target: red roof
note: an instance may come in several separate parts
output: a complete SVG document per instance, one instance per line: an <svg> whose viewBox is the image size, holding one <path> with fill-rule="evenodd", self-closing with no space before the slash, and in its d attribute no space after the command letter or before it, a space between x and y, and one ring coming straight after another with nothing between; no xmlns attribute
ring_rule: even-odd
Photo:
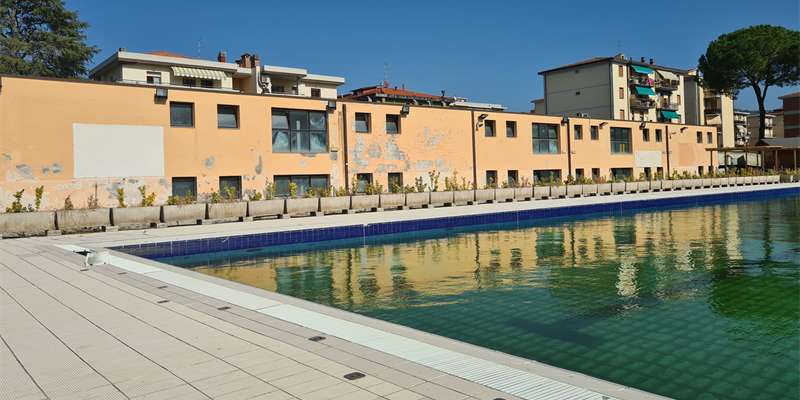
<svg viewBox="0 0 800 400"><path fill-rule="evenodd" d="M372 87L368 87L352 90L353 94L343 95L339 98L344 99L356 98L373 94L382 94L398 96L422 98L442 99L442 96L438 96L405 90L385 87L381 86L376 86ZM445 99L452 100L451 98L445 97Z"/></svg>
<svg viewBox="0 0 800 400"><path fill-rule="evenodd" d="M567 68L583 65L597 62L611 60L615 57L595 57L595 58L575 63L566 65L559 67L539 72L540 75L545 73L554 71Z"/></svg>
<svg viewBox="0 0 800 400"><path fill-rule="evenodd" d="M176 58L189 59L198 60L195 58L189 57L163 51L158 51L154 52L144 53L145 54L159 56L171 57Z"/></svg>
<svg viewBox="0 0 800 400"><path fill-rule="evenodd" d="M541 98L533 100L533 102L545 101L544 100L544 98Z"/></svg>
<svg viewBox="0 0 800 400"><path fill-rule="evenodd" d="M778 99L783 99L787 98L796 97L800 96L800 92L797 92L793 93L785 95L778 97Z"/></svg>

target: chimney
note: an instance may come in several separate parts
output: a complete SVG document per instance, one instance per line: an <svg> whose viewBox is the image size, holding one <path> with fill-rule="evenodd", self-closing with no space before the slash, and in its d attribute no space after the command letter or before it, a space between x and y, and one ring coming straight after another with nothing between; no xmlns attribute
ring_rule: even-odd
<svg viewBox="0 0 800 400"><path fill-rule="evenodd" d="M406 91L404 90L406 90L405 85L403 82L402 86L402 90Z"/></svg>
<svg viewBox="0 0 800 400"><path fill-rule="evenodd" d="M124 47L120 47L119 50L119 52L126 52L126 48Z"/></svg>
<svg viewBox="0 0 800 400"><path fill-rule="evenodd" d="M650 58L649 62L652 66L654 63L654 59Z"/></svg>
<svg viewBox="0 0 800 400"><path fill-rule="evenodd" d="M226 52L224 51L220 51L218 55L217 61L222 63L226 62Z"/></svg>
<svg viewBox="0 0 800 400"><path fill-rule="evenodd" d="M646 61L645 57L641 57L641 63L645 63Z"/></svg>
<svg viewBox="0 0 800 400"><path fill-rule="evenodd" d="M258 67L259 65L259 56L258 54L254 54L252 57L252 66L254 67Z"/></svg>
<svg viewBox="0 0 800 400"><path fill-rule="evenodd" d="M242 66L241 61L241 59L237 59L236 61L235 59L235 63L240 67Z"/></svg>
<svg viewBox="0 0 800 400"><path fill-rule="evenodd" d="M250 54L248 53L246 53L241 56L241 62L240 66L244 68L250 68Z"/></svg>
<svg viewBox="0 0 800 400"><path fill-rule="evenodd" d="M445 90L443 90L441 91L442 95L442 98L445 98Z"/></svg>
<svg viewBox="0 0 800 400"><path fill-rule="evenodd" d="M396 86L394 88L396 91L398 87Z"/></svg>

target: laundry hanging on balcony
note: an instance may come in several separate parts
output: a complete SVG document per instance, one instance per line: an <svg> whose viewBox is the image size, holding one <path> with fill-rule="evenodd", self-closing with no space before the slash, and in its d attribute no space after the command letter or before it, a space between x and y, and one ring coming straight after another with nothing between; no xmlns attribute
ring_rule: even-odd
<svg viewBox="0 0 800 400"><path fill-rule="evenodd" d="M175 76L179 77L196 78L200 79L217 80L226 80L226 76L225 72L212 70L202 69L183 67L177 67L173 66L172 69Z"/></svg>

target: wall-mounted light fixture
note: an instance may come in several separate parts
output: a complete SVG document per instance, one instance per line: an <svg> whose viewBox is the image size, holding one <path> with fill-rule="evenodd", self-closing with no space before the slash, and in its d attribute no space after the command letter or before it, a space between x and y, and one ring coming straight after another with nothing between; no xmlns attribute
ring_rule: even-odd
<svg viewBox="0 0 800 400"><path fill-rule="evenodd" d="M688 127L684 127L680 129L680 132L682 132L686 130L687 128L688 130Z"/></svg>
<svg viewBox="0 0 800 400"><path fill-rule="evenodd" d="M670 151L669 150L669 154L672 154L674 152Z"/></svg>
<svg viewBox="0 0 800 400"><path fill-rule="evenodd" d="M155 97L156 100L167 100L168 98L168 89L166 88L156 88Z"/></svg>
<svg viewBox="0 0 800 400"><path fill-rule="evenodd" d="M401 115L402 114L408 115L410 111L410 107L406 105L404 106L402 106L400 113L401 111Z"/></svg>
<svg viewBox="0 0 800 400"><path fill-rule="evenodd" d="M487 118L488 118L489 115L484 113L485 114L480 114L478 117L479 120L483 120Z"/></svg>
<svg viewBox="0 0 800 400"><path fill-rule="evenodd" d="M676 132L670 132L669 131L670 135L675 135L678 133Z"/></svg>
<svg viewBox="0 0 800 400"><path fill-rule="evenodd" d="M644 129L646 125L647 121L642 121L641 125L640 123L640 128Z"/></svg>
<svg viewBox="0 0 800 400"><path fill-rule="evenodd" d="M606 125L608 125L608 122L604 122L600 123L599 127L601 128L605 126Z"/></svg>
<svg viewBox="0 0 800 400"><path fill-rule="evenodd" d="M565 117L562 118L561 124L565 124L569 123L569 118L565 116Z"/></svg>
<svg viewBox="0 0 800 400"><path fill-rule="evenodd" d="M335 101L328 101L327 104L326 109L332 111L337 109L337 102Z"/></svg>

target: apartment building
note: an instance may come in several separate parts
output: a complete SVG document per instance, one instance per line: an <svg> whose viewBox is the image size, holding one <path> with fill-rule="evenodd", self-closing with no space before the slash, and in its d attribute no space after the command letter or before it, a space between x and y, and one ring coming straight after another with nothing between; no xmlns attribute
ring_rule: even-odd
<svg viewBox="0 0 800 400"><path fill-rule="evenodd" d="M787 138L800 137L800 91L779 97L777 98L783 101L784 123L784 137Z"/></svg>
<svg viewBox="0 0 800 400"><path fill-rule="evenodd" d="M735 139L735 146L739 147L746 146L750 146L750 142L751 134L748 130L748 121L747 117L749 113L743 111L735 110L734 113Z"/></svg>
<svg viewBox="0 0 800 400"><path fill-rule="evenodd" d="M270 93L294 96L334 99L337 97L337 88L345 83L345 78L313 74L309 74L305 69L261 65L259 54L244 53L235 63L227 62L227 52L220 52L216 61L203 60L162 51L143 53L128 52L126 48L121 48L117 52L99 64L89 72L89 79L96 81L159 86L167 88L178 87L250 93Z"/></svg>
<svg viewBox="0 0 800 400"><path fill-rule="evenodd" d="M772 112L767 112L765 116L765 129L764 138L778 138L775 134L774 127L777 116L772 114ZM760 123L759 114L751 114L747 116L748 126L750 127L753 138L758 138L760 130L759 131ZM782 119L782 113L781 115L781 121Z"/></svg>
<svg viewBox="0 0 800 400"><path fill-rule="evenodd" d="M720 147L729 147L740 146L737 136L740 132L735 123L734 102L731 96L716 94L703 88L700 82L699 70L694 69L689 71L684 76L684 87L686 119L686 123L711 126L716 128L718 140Z"/></svg>
<svg viewBox="0 0 800 400"><path fill-rule="evenodd" d="M684 106L682 100L684 70L655 65L652 58L648 64L643 57L638 63L622 54L612 57L600 57L539 72L543 76L545 94L540 111L540 103L536 103L536 114L572 116L585 114L592 118L599 118L617 120L680 123L684 122Z"/></svg>
<svg viewBox="0 0 800 400"><path fill-rule="evenodd" d="M452 107L473 109L501 111L507 109L499 104L469 102L467 98L459 97L446 97L444 89L440 96L407 90L404 83L400 89L396 86L392 89L387 81L382 85L365 87L352 90L350 94L340 95L338 99L381 103L415 105L439 107Z"/></svg>

